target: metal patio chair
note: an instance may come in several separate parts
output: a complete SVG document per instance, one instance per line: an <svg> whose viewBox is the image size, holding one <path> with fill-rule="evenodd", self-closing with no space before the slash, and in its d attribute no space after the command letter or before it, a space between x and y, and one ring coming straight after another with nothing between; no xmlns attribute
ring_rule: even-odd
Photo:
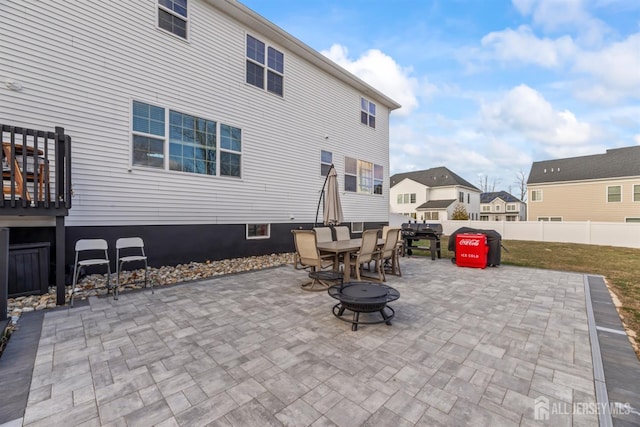
<svg viewBox="0 0 640 427"><path fill-rule="evenodd" d="M75 256L73 278L72 288L69 308L73 307L75 293L79 274L82 267L86 267L106 265L107 269L107 292L109 292L110 287L110 275L111 277L110 263L108 255L108 243L103 239L81 239L76 242L75 249ZM93 256L92 258L80 259L83 252L90 252ZM96 256L102 252L103 257L98 257Z"/></svg>
<svg viewBox="0 0 640 427"><path fill-rule="evenodd" d="M120 283L120 273L124 264L131 262L140 262L144 263L145 276L144 283L144 287L146 288L148 284L148 268L147 257L144 250L144 242L142 238L138 237L131 237L127 238L119 238L116 242L116 265L117 269L116 273L116 283L114 295L114 299L117 300L118 298ZM154 294L153 282L151 285L152 294ZM121 250L123 254L121 257ZM136 253L130 253L134 251Z"/></svg>

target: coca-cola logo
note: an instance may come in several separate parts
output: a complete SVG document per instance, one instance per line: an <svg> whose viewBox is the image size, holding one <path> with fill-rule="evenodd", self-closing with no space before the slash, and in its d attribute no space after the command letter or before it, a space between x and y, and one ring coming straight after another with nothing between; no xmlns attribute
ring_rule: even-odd
<svg viewBox="0 0 640 427"><path fill-rule="evenodd" d="M459 245L464 246L479 246L480 244L480 240L478 239L460 239L458 242Z"/></svg>

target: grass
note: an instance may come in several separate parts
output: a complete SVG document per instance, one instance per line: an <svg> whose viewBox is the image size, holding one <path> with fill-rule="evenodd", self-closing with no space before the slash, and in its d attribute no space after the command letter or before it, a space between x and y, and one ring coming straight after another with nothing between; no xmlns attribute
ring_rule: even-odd
<svg viewBox="0 0 640 427"><path fill-rule="evenodd" d="M600 275L604 276L609 287L621 303L617 310L625 326L630 330L629 334L635 345L636 353L640 359L640 249L567 243L502 240L503 245L507 250L502 249L502 264ZM443 258L451 258L455 255L447 250L448 240L445 236L441 242ZM428 246L428 240L419 244ZM417 253L428 255L427 251Z"/></svg>

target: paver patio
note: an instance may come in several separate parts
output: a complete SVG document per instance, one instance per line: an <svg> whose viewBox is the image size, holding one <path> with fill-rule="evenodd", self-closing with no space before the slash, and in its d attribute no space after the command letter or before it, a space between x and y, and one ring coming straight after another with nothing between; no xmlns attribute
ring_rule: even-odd
<svg viewBox="0 0 640 427"><path fill-rule="evenodd" d="M389 276L387 283L400 291L401 299L391 304L397 312L392 325L361 325L356 332L330 313L335 301L324 292L312 293L299 289L306 273L288 266L216 278L149 291L120 294L120 299L92 298L86 307L46 312L23 422L25 426L78 425L240 426L257 425L326 426L423 426L440 425L535 426L544 424L535 419L536 398L554 409L595 402L594 375L585 303L584 280L581 274L504 266L482 270L456 267L447 260L402 258L403 277ZM572 414L572 410L552 412L544 425L598 426L597 414Z"/></svg>

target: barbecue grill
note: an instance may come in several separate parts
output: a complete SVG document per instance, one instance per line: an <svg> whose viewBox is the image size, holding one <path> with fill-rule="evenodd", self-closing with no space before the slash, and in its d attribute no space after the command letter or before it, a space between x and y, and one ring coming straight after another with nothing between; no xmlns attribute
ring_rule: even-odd
<svg viewBox="0 0 640 427"><path fill-rule="evenodd" d="M409 256L412 255L412 249L430 250L432 260L437 258L441 258L441 254L440 239L443 233L442 225L438 223L426 223L410 222L401 224L403 242L404 240L402 255L404 256L406 252ZM428 247L424 246L412 246L414 240L429 240L430 244Z"/></svg>

